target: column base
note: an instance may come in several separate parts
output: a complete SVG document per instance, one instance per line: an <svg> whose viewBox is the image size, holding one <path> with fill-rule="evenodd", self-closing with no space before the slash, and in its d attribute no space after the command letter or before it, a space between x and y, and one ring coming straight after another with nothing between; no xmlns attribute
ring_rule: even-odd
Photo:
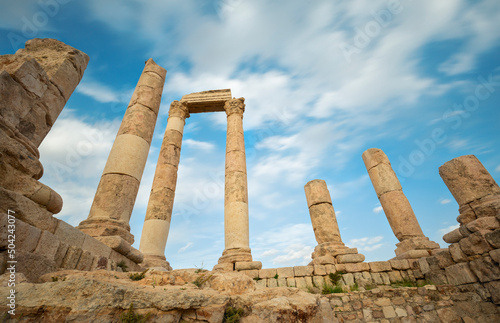
<svg viewBox="0 0 500 323"><path fill-rule="evenodd" d="M395 250L396 255L396 259L415 259L429 256L431 250L441 248L439 244L433 241L430 241L428 237L423 236L421 237L414 237L406 239L396 244L397 248Z"/></svg>
<svg viewBox="0 0 500 323"><path fill-rule="evenodd" d="M214 270L233 271L235 270L236 263L253 263L253 261L250 248L233 248L231 249L224 249L222 256L218 259L218 264L214 266Z"/></svg>
<svg viewBox="0 0 500 323"><path fill-rule="evenodd" d="M312 256L313 261L309 264L314 265L336 264L349 263L356 263L363 262L365 259L364 255L358 253L357 248L349 248L345 246L343 242L330 242L326 243L323 243L316 246Z"/></svg>
<svg viewBox="0 0 500 323"><path fill-rule="evenodd" d="M130 232L130 226L125 222L108 218L91 218L81 222L77 228L81 231L93 237L116 236L120 237L130 244L130 245L134 243L134 236Z"/></svg>
<svg viewBox="0 0 500 323"><path fill-rule="evenodd" d="M143 262L144 257L143 253L133 247L126 241L120 236L99 236L94 238L108 246L115 251L126 257L132 261L138 264Z"/></svg>
<svg viewBox="0 0 500 323"><path fill-rule="evenodd" d="M167 260L166 262L166 258L165 256L151 255L144 255L144 259L142 263L141 264L142 267L146 268L157 267L161 267L167 269L167 271L171 271L173 269L172 268Z"/></svg>

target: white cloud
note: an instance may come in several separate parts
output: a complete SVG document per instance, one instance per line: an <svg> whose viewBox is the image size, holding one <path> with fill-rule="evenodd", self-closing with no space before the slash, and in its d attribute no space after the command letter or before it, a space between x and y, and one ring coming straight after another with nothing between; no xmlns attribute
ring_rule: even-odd
<svg viewBox="0 0 500 323"><path fill-rule="evenodd" d="M378 206L374 208L373 207L373 212L377 214L378 213L382 212L383 210L382 206Z"/></svg>
<svg viewBox="0 0 500 323"><path fill-rule="evenodd" d="M287 225L277 229L269 230L261 233L256 237L253 238L252 249L255 258L264 260L276 266L297 265L307 265L311 260L311 255L316 244L312 227L310 224L304 224L299 224Z"/></svg>
<svg viewBox="0 0 500 323"><path fill-rule="evenodd" d="M438 232L441 236L445 235L445 234L454 230L458 228L459 228L460 225L458 224L454 225L453 225L443 228L439 229Z"/></svg>
<svg viewBox="0 0 500 323"><path fill-rule="evenodd" d="M469 140L467 139L454 139L450 141L448 145L451 149L456 150L464 149L469 143Z"/></svg>
<svg viewBox="0 0 500 323"><path fill-rule="evenodd" d="M440 199L440 204L444 205L447 204L451 203L452 201L449 199Z"/></svg>
<svg viewBox="0 0 500 323"><path fill-rule="evenodd" d="M213 143L201 141L197 141L192 139L187 139L183 140L183 145L194 149L205 150L212 150L216 147L215 146Z"/></svg>
<svg viewBox="0 0 500 323"><path fill-rule="evenodd" d="M61 114L48 135L40 146L40 159L44 167L45 171L41 181L59 193L63 199L63 209L57 216L74 225L87 218L99 180L120 124L118 120L112 121L100 121L93 123L89 123L75 116L71 109L66 108Z"/></svg>
<svg viewBox="0 0 500 323"><path fill-rule="evenodd" d="M178 250L178 253L182 253L186 251L188 249L193 246L193 243L192 242L188 242L187 244Z"/></svg>
<svg viewBox="0 0 500 323"><path fill-rule="evenodd" d="M304 265L308 264L312 260L311 255L314 249L312 246L307 246L299 244L294 244L296 245L291 245L287 247L284 251L286 254L276 257L272 262L277 265L286 265L292 263L296 263L300 265Z"/></svg>
<svg viewBox="0 0 500 323"><path fill-rule="evenodd" d="M366 237L354 239L351 239L347 245L351 247L354 247L358 249L358 251L373 251L380 248L385 244L383 243L379 243L385 238L382 236L378 236L374 237Z"/></svg>
<svg viewBox="0 0 500 323"><path fill-rule="evenodd" d="M351 195L358 191L362 189L370 189L369 184L370 182L368 173L351 181L340 183L335 183L328 186L331 195L332 201L338 200Z"/></svg>
<svg viewBox="0 0 500 323"><path fill-rule="evenodd" d="M262 257L273 256L279 253L279 250L273 249L271 249L266 251L261 254Z"/></svg>
<svg viewBox="0 0 500 323"><path fill-rule="evenodd" d="M439 70L449 75L455 75L468 72L474 68L479 54L491 48L491 47L500 36L500 22L492 17L497 17L500 8L500 4L496 1L484 1L478 1L474 6L462 6L459 18L454 22L454 26L449 29L455 29L454 37L466 38L462 50L451 57L440 65Z"/></svg>
<svg viewBox="0 0 500 323"><path fill-rule="evenodd" d="M95 81L82 81L76 89L76 92L86 95L101 103L116 102L120 102L121 94L115 91L109 87L103 84L101 84Z"/></svg>
<svg viewBox="0 0 500 323"><path fill-rule="evenodd" d="M495 168L495 172L500 172L500 165L499 165Z"/></svg>

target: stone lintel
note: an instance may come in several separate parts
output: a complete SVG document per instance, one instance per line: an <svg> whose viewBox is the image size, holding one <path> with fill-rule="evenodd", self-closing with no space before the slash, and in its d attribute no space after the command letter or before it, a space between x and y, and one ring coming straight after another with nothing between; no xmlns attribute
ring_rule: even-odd
<svg viewBox="0 0 500 323"><path fill-rule="evenodd" d="M180 101L185 103L189 109L189 113L217 112L221 112L225 111L224 106L225 102L231 99L231 89L222 89L220 90L212 90L193 93L184 95Z"/></svg>

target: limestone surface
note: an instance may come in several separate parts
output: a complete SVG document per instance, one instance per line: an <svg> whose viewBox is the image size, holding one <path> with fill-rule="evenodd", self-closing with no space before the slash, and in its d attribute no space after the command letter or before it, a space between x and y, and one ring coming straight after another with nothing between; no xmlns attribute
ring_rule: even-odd
<svg viewBox="0 0 500 323"><path fill-rule="evenodd" d="M187 104L189 109L190 113L213 112L221 111L225 111L224 105L226 101L232 99L231 93L231 89L223 89L221 90L212 90L194 93L189 94L182 97L181 101Z"/></svg>
<svg viewBox="0 0 500 323"><path fill-rule="evenodd" d="M43 168L39 160L38 147L50 130L70 96L80 81L89 59L85 53L54 39L33 39L26 42L25 47L19 50L13 55L0 55L0 169L3 173L0 177L0 186L6 189L23 195L42 206L52 213L58 213L62 208L62 199L56 192L38 181L43 176Z"/></svg>
<svg viewBox="0 0 500 323"><path fill-rule="evenodd" d="M133 94L107 161L89 213L88 219L81 222L78 228L84 232L94 237L109 236L117 236L125 242L131 244L135 241L130 231L129 222L146 162L157 117L166 75L166 70L155 63L153 59L149 59L146 63ZM133 257L138 259L143 257Z"/></svg>

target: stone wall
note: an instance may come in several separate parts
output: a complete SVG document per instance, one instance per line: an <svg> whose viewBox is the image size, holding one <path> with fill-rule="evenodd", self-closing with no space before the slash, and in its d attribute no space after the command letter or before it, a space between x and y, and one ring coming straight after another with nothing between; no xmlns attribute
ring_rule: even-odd
<svg viewBox="0 0 500 323"><path fill-rule="evenodd" d="M316 288L320 290L325 285L330 284L329 273L343 272L339 285L346 291L354 289L364 290L374 288L378 286L412 282L416 285L432 284L439 285L450 285L457 286L464 290L470 289L480 292L484 300L499 304L500 289L497 285L500 280L498 259L494 260L489 256L477 258L469 262L454 263L448 249L437 249L432 256L418 259L396 260L349 264L301 266L254 270L247 270L241 271L255 280L258 285L264 287L296 287L308 290Z"/></svg>
<svg viewBox="0 0 500 323"><path fill-rule="evenodd" d="M128 270L137 271L142 268L133 261L101 242L77 229L65 222L52 216L50 212L43 210L34 202L17 193L0 188L0 198L2 205L0 212L0 275L7 270L9 236L8 227L8 213L15 215L15 244L16 275L23 274L29 282L37 282L39 277L47 273L65 269L74 269L87 271L96 269L123 270L116 265L123 262Z"/></svg>
<svg viewBox="0 0 500 323"><path fill-rule="evenodd" d="M142 262L142 253L129 246L125 246L116 241L99 241L85 234L63 221L52 216L61 210L63 201L59 194L39 181L43 174L43 167L40 162L38 147L50 130L69 98L80 81L86 68L89 58L86 54L55 39L34 39L27 42L25 47L13 54L0 56L0 249L0 274L5 273L10 248L15 250L15 257L8 259L17 261L16 274L23 274L29 281L34 282L45 273L62 269L90 270L99 267L110 269L117 269L116 264L122 262L131 270L139 270L137 263ZM8 215L14 216L15 226L9 227ZM9 232L9 228L15 228L15 232ZM9 247L9 239L12 243L13 248Z"/></svg>
<svg viewBox="0 0 500 323"><path fill-rule="evenodd" d="M230 307L238 312L239 320L232 321L243 323L272 322L312 322L317 323L336 322L447 322L474 322L487 323L499 322L498 307L489 302L483 290L464 286L428 285L421 287L399 287L381 286L365 291L357 291L324 295L306 291L300 288L264 288L245 274L234 272L210 272L197 269L168 271L149 270L141 281L131 281L127 273L100 271L85 272L77 271L65 271L48 274L42 277L41 284L24 283L17 286L18 313L23 315L23 322L57 321L100 322L117 322L133 303L135 314L145 315L149 313L149 322L178 322L214 323L229 322ZM8 289L0 287L0 299L8 296ZM0 310L6 309L6 305L0 304ZM6 322L14 322L14 318Z"/></svg>

